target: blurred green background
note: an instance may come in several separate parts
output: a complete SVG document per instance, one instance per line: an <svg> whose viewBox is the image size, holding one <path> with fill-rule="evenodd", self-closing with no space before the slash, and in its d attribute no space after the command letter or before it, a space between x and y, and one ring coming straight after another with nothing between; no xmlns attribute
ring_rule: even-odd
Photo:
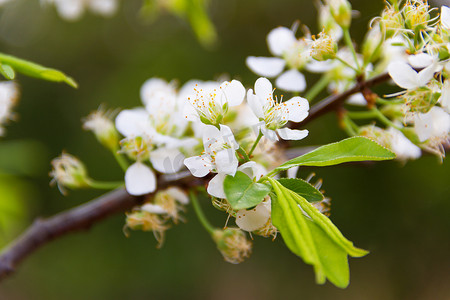
<svg viewBox="0 0 450 300"><path fill-rule="evenodd" d="M188 222L169 229L164 247L158 251L152 233L132 232L129 239L122 234L124 215L117 215L83 233L66 236L43 247L21 264L15 274L0 284L0 299L332 299L450 299L450 199L449 194L450 164L447 159L442 166L435 157L428 156L404 165L397 162L379 163L367 166L348 165L314 170L323 179L326 195L332 198L332 219L342 232L358 246L370 250L370 255L361 259L350 259L351 283L347 290L341 290L328 283L324 286L315 285L313 269L288 251L281 238L272 240L255 237L252 257L240 265L232 265L224 262L211 239L199 224L190 206L187 213ZM53 8L42 9L38 1L16 0L0 11L0 51L57 68L74 77L80 84L78 91L67 86L18 76L22 95L17 110L18 120L7 127L7 136L0 143L12 145L24 139L33 144L21 156L12 150L0 152L0 186L15 187L13 192L22 194L9 197L4 193L0 196L2 207L12 206L18 219L23 220L14 236L38 216L48 216L87 201L101 193L92 191L73 191L65 198L49 183L50 160L64 149L84 160L93 178L117 180L121 178L122 172L109 153L98 144L93 135L82 130L80 119L104 103L110 108L130 108L140 104L139 91L141 85L148 77L157 76L168 80L177 79L182 83L193 78L208 80L224 74L240 79L249 88L257 77L247 69L244 62L247 55L269 55L265 41L266 34L277 25L289 26L298 19L317 33L315 8L311 1L278 0L212 1L209 11L217 29L220 43L213 49L207 50L199 44L187 23L171 15L164 15L150 25L138 17L141 0L122 0L119 13L108 19L87 14L81 21L71 23L60 19ZM327 143L346 137L337 127L335 116L329 115L308 125L311 135L300 144L306 145ZM382 10L382 1L354 0L351 4L362 13L353 22L352 36L360 42L369 21ZM22 181L8 175L8 163L14 155L25 165L38 161L31 173L20 172ZM205 210L218 227L224 224L226 216L204 203ZM304 168L301 173L304 177L313 170ZM11 199L17 199L17 204L10 204Z"/></svg>

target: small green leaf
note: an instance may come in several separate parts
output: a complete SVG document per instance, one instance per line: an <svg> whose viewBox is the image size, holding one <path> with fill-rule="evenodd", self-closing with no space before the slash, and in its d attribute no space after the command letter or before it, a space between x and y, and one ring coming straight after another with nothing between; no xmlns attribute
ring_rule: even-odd
<svg viewBox="0 0 450 300"><path fill-rule="evenodd" d="M358 136L345 139L339 142L334 143L322 146L308 153L288 161L277 168L278 171L285 170L297 166L329 166L347 162L366 161L376 161L387 160L395 158L395 154L389 150L385 148L373 141L367 138Z"/></svg>
<svg viewBox="0 0 450 300"><path fill-rule="evenodd" d="M313 202L322 201L324 198L323 194L313 186L309 183L301 179L297 178L282 178L278 180L283 186L293 191L306 199L310 202Z"/></svg>
<svg viewBox="0 0 450 300"><path fill-rule="evenodd" d="M15 73L11 66L10 66L6 64L0 64L0 72L5 78L9 80L13 80L15 77Z"/></svg>
<svg viewBox="0 0 450 300"><path fill-rule="evenodd" d="M334 242L318 225L311 221L307 220L307 224L311 232L318 254L318 256L324 272L329 281L340 288L345 288L349 285L350 276L347 252Z"/></svg>
<svg viewBox="0 0 450 300"><path fill-rule="evenodd" d="M71 86L75 88L78 86L74 79L73 79L62 72L55 69L48 68L38 64L25 60L9 55L4 54L0 53L0 64L4 65L6 64L16 72L21 73L28 76L50 81L60 82L64 82Z"/></svg>
<svg viewBox="0 0 450 300"><path fill-rule="evenodd" d="M270 186L262 183L256 183L248 176L244 173L239 171L237 171L234 177L230 175L226 176L224 183L224 189L227 199L231 206L234 210L238 210L250 208L255 206L261 203L271 190Z"/></svg>

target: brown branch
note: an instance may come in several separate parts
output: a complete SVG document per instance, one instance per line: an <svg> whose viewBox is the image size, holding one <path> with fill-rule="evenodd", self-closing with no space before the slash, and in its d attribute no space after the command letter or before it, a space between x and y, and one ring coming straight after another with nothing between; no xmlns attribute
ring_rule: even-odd
<svg viewBox="0 0 450 300"><path fill-rule="evenodd" d="M57 214L49 218L43 219L38 219L20 236L12 243L0 253L0 281L12 273L20 262L32 253L42 246L51 241L67 234L88 229L93 225L110 216L120 212L126 211L143 202L146 197L134 197L130 195L124 190L120 189L111 192L77 207L68 210ZM329 96L315 105L311 107L309 116L303 122L296 124L296 127L302 127L314 119L326 113L337 109L350 96L365 89L388 80L389 76L386 73L364 82L360 82L351 89L341 94ZM169 184L185 187L202 184L206 184L210 177L198 178L192 177L188 171L180 176L176 177L166 175L162 176L158 179L158 189L164 188ZM285 149L285 154L288 158L292 158L308 152L314 148L299 148L297 149Z"/></svg>
<svg viewBox="0 0 450 300"><path fill-rule="evenodd" d="M389 74L385 73L370 79L366 81L362 81L358 82L355 86L348 90L340 94L332 95L322 100L316 104L311 107L308 117L299 123L291 124L290 128L297 128L304 127L308 123L317 118L329 112L337 110L350 96L371 87L381 83L385 82L390 79Z"/></svg>

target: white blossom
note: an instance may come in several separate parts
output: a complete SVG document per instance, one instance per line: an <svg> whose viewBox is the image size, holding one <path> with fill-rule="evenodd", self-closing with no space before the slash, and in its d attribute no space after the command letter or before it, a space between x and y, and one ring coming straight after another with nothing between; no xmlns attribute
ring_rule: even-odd
<svg viewBox="0 0 450 300"><path fill-rule="evenodd" d="M305 40L301 39L297 40L293 31L285 27L278 27L269 32L267 39L268 46L270 51L275 57L261 57L249 56L246 60L246 64L252 71L258 75L268 77L277 77L276 82L277 87L283 90L295 92L300 92L305 90L306 86L306 81L304 75L298 71L306 65L310 59L310 49ZM288 70L282 73L286 66Z"/></svg>
<svg viewBox="0 0 450 300"><path fill-rule="evenodd" d="M308 135L308 130L294 130L287 128L282 128L288 121L299 122L303 120L308 116L309 104L307 100L297 96L285 102L278 101L278 99L274 99L272 85L268 79L264 78L259 78L255 83L255 92L251 89L248 91L247 98L248 103L254 114L259 118L258 128L263 133L265 137L272 141L278 140L277 134L283 139L294 140L298 140L302 139Z"/></svg>
<svg viewBox="0 0 450 300"><path fill-rule="evenodd" d="M238 160L235 152L239 147L230 128L224 125L220 125L220 130L211 125L206 125L203 134L203 141L205 152L198 156L189 157L184 160L184 163L195 177L203 177L212 172L223 174L235 175L238 165Z"/></svg>
<svg viewBox="0 0 450 300"><path fill-rule="evenodd" d="M16 84L13 82L4 81L6 82L0 82L0 136L4 135L4 128L2 127L7 121L11 120L13 116L12 109L16 102L19 94Z"/></svg>

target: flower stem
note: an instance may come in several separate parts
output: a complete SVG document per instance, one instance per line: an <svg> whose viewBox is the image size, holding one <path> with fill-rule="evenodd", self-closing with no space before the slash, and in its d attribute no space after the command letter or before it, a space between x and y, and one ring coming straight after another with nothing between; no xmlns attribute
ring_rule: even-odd
<svg viewBox="0 0 450 300"><path fill-rule="evenodd" d="M312 101L328 84L330 80L328 76L322 76L309 90L304 96L309 102L313 102Z"/></svg>
<svg viewBox="0 0 450 300"><path fill-rule="evenodd" d="M353 122L347 114L342 118L342 124L344 128L344 129L349 136L356 136L358 131L359 131L359 127Z"/></svg>
<svg viewBox="0 0 450 300"><path fill-rule="evenodd" d="M93 179L89 179L87 183L89 187L97 189L111 190L114 189L124 186L124 181L114 182L98 181Z"/></svg>
<svg viewBox="0 0 450 300"><path fill-rule="evenodd" d="M209 222L206 218L202 210L197 197L195 193L193 191L189 191L189 196L191 200L195 212L200 222L207 231L211 234L213 234L215 230L215 229Z"/></svg>
<svg viewBox="0 0 450 300"><path fill-rule="evenodd" d="M344 39L346 44L349 48L351 52L358 70L357 71L358 74L361 74L361 66L360 66L357 58L356 51L354 47L351 39L350 32L348 27L344 28L343 27Z"/></svg>
<svg viewBox="0 0 450 300"><path fill-rule="evenodd" d="M124 172L128 169L129 165L128 161L119 153L115 150L112 150L112 152L116 160Z"/></svg>
<svg viewBox="0 0 450 300"><path fill-rule="evenodd" d="M246 162L250 161L249 155L246 152L242 147L239 147L237 150L238 153L241 154L245 161Z"/></svg>
<svg viewBox="0 0 450 300"><path fill-rule="evenodd" d="M351 65L347 62L340 58L341 57L336 56L336 59L342 63L346 66L350 68L356 72L357 73L361 72L360 71Z"/></svg>
<svg viewBox="0 0 450 300"><path fill-rule="evenodd" d="M261 139L263 135L260 129L258 136L253 145L251 149L248 154L248 157L250 157L254 151L257 145Z"/></svg>

